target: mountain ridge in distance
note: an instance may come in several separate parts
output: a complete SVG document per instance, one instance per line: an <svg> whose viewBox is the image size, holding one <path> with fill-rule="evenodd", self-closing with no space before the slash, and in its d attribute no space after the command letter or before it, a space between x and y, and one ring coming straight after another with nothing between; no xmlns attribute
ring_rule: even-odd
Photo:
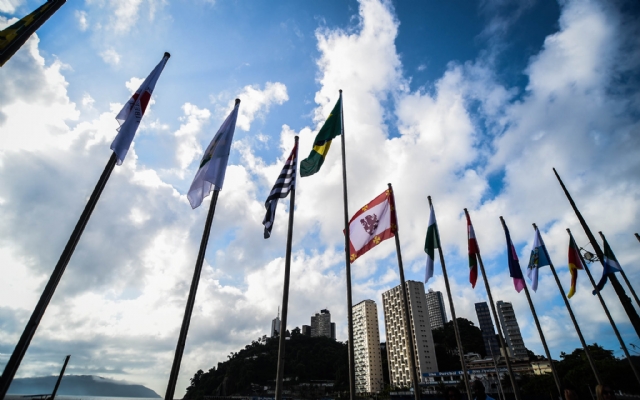
<svg viewBox="0 0 640 400"><path fill-rule="evenodd" d="M159 398L162 397L154 391L142 385L129 383L93 375L65 375L62 379L57 395L80 396L119 397L142 398ZM52 392L58 376L44 376L41 377L15 378L12 383L7 394L16 395L25 395L48 394Z"/></svg>

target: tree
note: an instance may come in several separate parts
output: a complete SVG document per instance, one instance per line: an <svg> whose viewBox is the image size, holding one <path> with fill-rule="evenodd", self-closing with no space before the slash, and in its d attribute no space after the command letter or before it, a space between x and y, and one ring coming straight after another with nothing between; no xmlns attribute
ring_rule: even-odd
<svg viewBox="0 0 640 400"><path fill-rule="evenodd" d="M449 320L443 327L432 330L438 367L441 371L461 370L457 344L453 322ZM481 356L485 356L484 342L482 336L482 331L469 320L462 318L457 318L458 325L464 354L471 352L479 353Z"/></svg>

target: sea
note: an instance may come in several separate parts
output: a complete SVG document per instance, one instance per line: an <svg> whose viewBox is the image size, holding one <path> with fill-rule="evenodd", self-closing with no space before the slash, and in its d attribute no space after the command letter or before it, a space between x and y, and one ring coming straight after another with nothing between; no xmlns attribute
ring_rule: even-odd
<svg viewBox="0 0 640 400"><path fill-rule="evenodd" d="M138 397L134 398L130 397L115 397L93 396L76 396L60 395L56 395L55 400L116 400L162 400L158 397L154 398L144 398ZM14 395L8 394L5 396L5 400L44 400L44 396L22 395Z"/></svg>

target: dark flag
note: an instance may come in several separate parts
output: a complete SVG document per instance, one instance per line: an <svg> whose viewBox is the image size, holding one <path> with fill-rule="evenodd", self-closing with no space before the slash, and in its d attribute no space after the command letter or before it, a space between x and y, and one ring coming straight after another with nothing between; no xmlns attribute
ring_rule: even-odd
<svg viewBox="0 0 640 400"><path fill-rule="evenodd" d="M297 143L296 143L282 170L265 203L266 213L263 223L265 227L264 232L264 238L266 239L270 237L275 217L276 209L279 199L286 198L291 190L295 188L296 173L297 167Z"/></svg>

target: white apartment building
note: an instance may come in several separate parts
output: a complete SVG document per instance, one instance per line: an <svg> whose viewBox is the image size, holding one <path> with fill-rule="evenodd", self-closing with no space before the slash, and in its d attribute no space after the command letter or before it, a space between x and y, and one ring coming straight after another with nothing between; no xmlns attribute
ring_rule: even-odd
<svg viewBox="0 0 640 400"><path fill-rule="evenodd" d="M372 300L365 300L353 306L352 310L353 318L354 361L355 371L355 385L356 393L375 393L380 392L383 388L383 379L382 364L380 346L380 338L378 322L378 315L376 303Z"/></svg>
<svg viewBox="0 0 640 400"><path fill-rule="evenodd" d="M391 386L402 387L411 387L411 376L409 368L409 354L405 326L403 302L403 295L400 284L382 294L386 336L386 341L390 380ZM426 381L422 374L438 372L434 344L430 324L426 298L423 283L409 280L406 284L409 302L410 324L412 329L414 348L415 348L418 379L422 382Z"/></svg>

